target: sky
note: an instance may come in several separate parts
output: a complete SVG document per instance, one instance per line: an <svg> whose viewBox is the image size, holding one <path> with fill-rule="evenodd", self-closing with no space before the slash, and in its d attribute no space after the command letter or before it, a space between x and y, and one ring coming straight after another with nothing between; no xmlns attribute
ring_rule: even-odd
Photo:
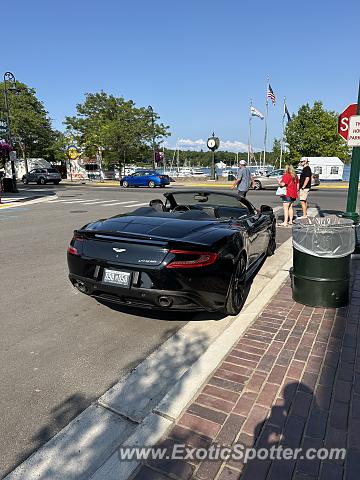
<svg viewBox="0 0 360 480"><path fill-rule="evenodd" d="M134 100L138 106L152 105L164 123L170 126L171 136L167 140L168 146L193 149L206 148L206 139L214 132L220 139L222 148L235 151L246 151L248 139L249 99L259 111L265 113L265 101L268 75L276 98L276 105L269 104L267 149L272 147L273 139L281 137L283 102L285 96L290 113L296 112L302 104L322 100L326 109L340 111L350 103L356 102L359 77L359 36L360 0L335 1L331 0L274 1L208 0L62 0L57 2L46 0L12 0L6 20L2 22L2 66L4 71L12 71L17 79L36 89L56 128L63 129L64 116L75 114L76 104L83 101L85 92L102 91ZM255 150L263 148L264 121L253 117L252 144Z"/></svg>

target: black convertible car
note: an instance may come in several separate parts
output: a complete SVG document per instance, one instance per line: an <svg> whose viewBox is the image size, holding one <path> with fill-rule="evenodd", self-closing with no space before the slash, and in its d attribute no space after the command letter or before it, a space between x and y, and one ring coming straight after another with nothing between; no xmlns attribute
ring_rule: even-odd
<svg viewBox="0 0 360 480"><path fill-rule="evenodd" d="M149 206L139 208L128 214L122 214L88 224L75 231L68 250L69 277L74 286L84 293L105 301L146 308L189 310L223 311L233 316L241 310L246 282L266 256L274 253L275 247L276 223L272 208L263 204L258 211L247 199L240 199L237 194L212 191L178 191L164 194L164 201L159 199L150 201Z"/></svg>

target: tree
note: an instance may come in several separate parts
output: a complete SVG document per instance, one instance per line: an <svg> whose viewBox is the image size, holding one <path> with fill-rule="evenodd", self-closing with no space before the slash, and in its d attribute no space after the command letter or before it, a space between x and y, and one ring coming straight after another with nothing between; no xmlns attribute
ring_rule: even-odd
<svg viewBox="0 0 360 480"><path fill-rule="evenodd" d="M54 139L51 125L51 121L42 103L36 96L35 90L20 82L16 82L16 91L8 90L8 100L10 115L12 139L13 147L21 152L21 156L25 162L25 167L27 172L27 158L32 157L43 156L43 152L50 147ZM3 83L0 83L0 104L4 105L3 90Z"/></svg>
<svg viewBox="0 0 360 480"><path fill-rule="evenodd" d="M280 162L281 150L281 140L275 138L273 142L273 145L272 152L269 152L269 154L267 157L267 158L273 165L278 166Z"/></svg>
<svg viewBox="0 0 360 480"><path fill-rule="evenodd" d="M112 163L117 162L121 166L127 156L134 160L137 156L149 153L153 140L159 145L164 137L169 136L168 127L161 123L157 123L159 116L145 108L138 108L133 101L111 95L103 91L96 93L90 93L86 94L84 103L77 105L77 116L67 117L65 123L68 129L72 130L80 146L84 148L86 155L95 155L101 147L104 152L105 160Z"/></svg>
<svg viewBox="0 0 360 480"><path fill-rule="evenodd" d="M285 131L285 136L289 151L286 155L286 158L293 163L297 163L301 157L322 156L337 156L343 159L349 159L349 149L343 140L337 133L337 113L325 110L321 101L316 101L311 108L308 103L300 107L298 113L292 117L291 121L287 125Z"/></svg>

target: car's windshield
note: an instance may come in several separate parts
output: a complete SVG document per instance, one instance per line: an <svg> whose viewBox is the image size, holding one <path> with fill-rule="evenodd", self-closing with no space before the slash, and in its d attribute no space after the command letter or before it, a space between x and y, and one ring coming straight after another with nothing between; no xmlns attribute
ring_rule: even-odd
<svg viewBox="0 0 360 480"><path fill-rule="evenodd" d="M58 173L58 171L57 170L53 168L49 168L47 171L49 172L47 173Z"/></svg>
<svg viewBox="0 0 360 480"><path fill-rule="evenodd" d="M172 193L173 197L178 205L186 205L191 206L195 205L218 206L227 206L236 207L244 209L244 205L247 208L237 197L233 196L214 193L198 192L183 192L181 193Z"/></svg>

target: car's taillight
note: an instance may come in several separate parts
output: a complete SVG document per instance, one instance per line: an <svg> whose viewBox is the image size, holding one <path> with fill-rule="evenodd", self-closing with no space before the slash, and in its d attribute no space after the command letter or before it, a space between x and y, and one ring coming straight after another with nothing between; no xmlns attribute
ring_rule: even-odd
<svg viewBox="0 0 360 480"><path fill-rule="evenodd" d="M79 235L80 234L75 233L73 237L67 250L67 252L73 255L80 256L82 252L82 243L84 239L84 238Z"/></svg>
<svg viewBox="0 0 360 480"><path fill-rule="evenodd" d="M77 249L74 247L70 246L67 248L67 252L73 255L80 256L80 254L79 254Z"/></svg>
<svg viewBox="0 0 360 480"><path fill-rule="evenodd" d="M174 259L170 261L170 263L166 265L166 268L190 268L203 267L211 265L216 262L219 254L212 252L205 252L186 250L170 250L169 253L176 255Z"/></svg>

